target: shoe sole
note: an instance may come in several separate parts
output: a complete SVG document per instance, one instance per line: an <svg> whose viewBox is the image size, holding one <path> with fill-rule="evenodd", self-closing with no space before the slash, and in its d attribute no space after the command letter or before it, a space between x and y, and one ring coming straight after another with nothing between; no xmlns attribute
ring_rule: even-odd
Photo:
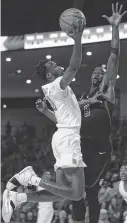
<svg viewBox="0 0 127 223"><path fill-rule="evenodd" d="M6 186L6 189L11 190L19 186L21 186L21 185L17 179L16 180L16 176L21 174L29 170L33 170L32 166L29 166L25 168L17 174L14 175L8 182Z"/></svg>
<svg viewBox="0 0 127 223"><path fill-rule="evenodd" d="M8 190L5 190L4 194L3 192L3 201L2 210L2 214L3 220L7 223L9 223L13 212L13 208L11 207L9 199L5 199L9 196L8 194Z"/></svg>

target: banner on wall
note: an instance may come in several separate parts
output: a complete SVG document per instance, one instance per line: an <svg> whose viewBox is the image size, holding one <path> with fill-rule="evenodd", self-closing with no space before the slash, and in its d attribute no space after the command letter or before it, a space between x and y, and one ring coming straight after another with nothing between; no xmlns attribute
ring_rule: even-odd
<svg viewBox="0 0 127 223"><path fill-rule="evenodd" d="M73 45L74 43L73 39L69 37L66 33L62 31L57 31L59 32L36 33L32 34L27 34L23 36L13 36L7 37L9 36L4 36L0 37L0 47L1 51L17 50L22 49L32 49L45 48L56 47ZM109 25L105 26L103 26L88 28L85 29L83 33L82 40L82 44L86 44L99 42L110 41L112 37L112 27ZM121 23L119 27L120 39L127 39L127 23Z"/></svg>
<svg viewBox="0 0 127 223"><path fill-rule="evenodd" d="M0 50L3 51L17 50L24 49L24 37L23 35L21 36L9 36L11 37L7 36L1 36L0 39Z"/></svg>

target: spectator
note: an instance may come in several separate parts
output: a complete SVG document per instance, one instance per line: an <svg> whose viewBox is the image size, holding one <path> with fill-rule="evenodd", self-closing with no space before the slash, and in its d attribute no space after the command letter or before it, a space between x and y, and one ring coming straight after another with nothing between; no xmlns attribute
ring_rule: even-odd
<svg viewBox="0 0 127 223"><path fill-rule="evenodd" d="M104 180L98 195L99 201L101 204L102 204L105 199L105 198L107 195L112 189L109 185L110 185L109 181L105 180Z"/></svg>
<svg viewBox="0 0 127 223"><path fill-rule="evenodd" d="M72 214L69 214L68 217L68 223L74 223L73 219L72 218Z"/></svg>
<svg viewBox="0 0 127 223"><path fill-rule="evenodd" d="M61 210L59 213L59 219L60 221L58 222L63 223L67 223L67 212L65 210Z"/></svg>
<svg viewBox="0 0 127 223"><path fill-rule="evenodd" d="M20 214L20 222L22 223L26 223L26 217L25 213L21 212L20 212L19 216Z"/></svg>
<svg viewBox="0 0 127 223"><path fill-rule="evenodd" d="M110 223L108 220L108 211L104 209L101 209L100 214L100 218L98 223Z"/></svg>
<svg viewBox="0 0 127 223"><path fill-rule="evenodd" d="M34 217L32 212L31 211L27 213L27 222L30 223L34 223Z"/></svg>
<svg viewBox="0 0 127 223"><path fill-rule="evenodd" d="M56 210L55 209L53 219L52 223L59 223L59 212L60 211Z"/></svg>
<svg viewBox="0 0 127 223"><path fill-rule="evenodd" d="M105 177L105 181L106 179L109 183L110 181L112 176L112 172L110 171L108 171Z"/></svg>
<svg viewBox="0 0 127 223"><path fill-rule="evenodd" d="M111 178L111 183L113 188L117 187L116 186L116 183L117 185L119 180L120 182L119 174L117 173L113 173L112 177Z"/></svg>
<svg viewBox="0 0 127 223"><path fill-rule="evenodd" d="M117 203L116 198L112 198L111 203L109 206L109 214L110 222L113 223L120 223L121 212L120 211L117 206Z"/></svg>

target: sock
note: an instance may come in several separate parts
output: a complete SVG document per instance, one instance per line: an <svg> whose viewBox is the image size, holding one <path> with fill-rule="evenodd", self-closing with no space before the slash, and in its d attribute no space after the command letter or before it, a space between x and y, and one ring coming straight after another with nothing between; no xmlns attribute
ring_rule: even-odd
<svg viewBox="0 0 127 223"><path fill-rule="evenodd" d="M39 186L41 180L42 179L36 176L32 176L31 179L31 184L34 186Z"/></svg>

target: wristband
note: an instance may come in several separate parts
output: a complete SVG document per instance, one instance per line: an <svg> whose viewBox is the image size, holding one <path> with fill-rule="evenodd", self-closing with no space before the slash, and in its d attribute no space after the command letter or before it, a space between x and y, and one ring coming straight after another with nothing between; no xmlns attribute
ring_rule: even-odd
<svg viewBox="0 0 127 223"><path fill-rule="evenodd" d="M115 54L117 57L119 54L119 49L117 48L113 48L112 45L110 49L111 49L111 53Z"/></svg>

